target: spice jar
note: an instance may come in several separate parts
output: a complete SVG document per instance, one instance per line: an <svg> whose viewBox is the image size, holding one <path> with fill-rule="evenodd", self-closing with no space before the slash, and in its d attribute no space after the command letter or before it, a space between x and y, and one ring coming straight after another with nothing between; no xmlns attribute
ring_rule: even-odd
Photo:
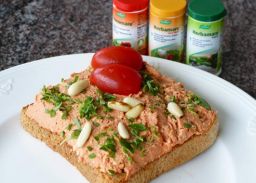
<svg viewBox="0 0 256 183"><path fill-rule="evenodd" d="M118 46L127 46L133 48L142 54L147 54L148 48L148 39L147 41L148 35L148 0L141 0L137 1L131 0L113 0L113 45Z"/></svg>
<svg viewBox="0 0 256 183"><path fill-rule="evenodd" d="M184 23L186 7L186 0L150 0L150 12L149 35L149 55L156 57L164 58L170 60L181 61L183 56L184 40Z"/></svg>
<svg viewBox="0 0 256 183"><path fill-rule="evenodd" d="M187 64L191 65L214 74L219 75L221 72L222 61L221 50L221 43L223 23L224 16L226 15L226 11L223 4L220 0L192 0L188 6L188 17L187 38L186 61Z"/></svg>

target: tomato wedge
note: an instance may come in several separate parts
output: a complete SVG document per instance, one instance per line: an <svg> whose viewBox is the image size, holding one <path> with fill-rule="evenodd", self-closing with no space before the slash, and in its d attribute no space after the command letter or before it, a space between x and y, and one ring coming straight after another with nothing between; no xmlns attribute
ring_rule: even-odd
<svg viewBox="0 0 256 183"><path fill-rule="evenodd" d="M142 80L141 76L138 71L124 65L116 64L109 64L111 65L107 65L104 67L98 68L93 71L90 76L90 83L96 86L101 90L105 92L118 94L125 95L134 94L139 92L140 90Z"/></svg>
<svg viewBox="0 0 256 183"><path fill-rule="evenodd" d="M91 64L94 69L110 64L119 64L128 66L135 69L135 70L139 70L143 68L143 60L141 55L135 50L129 47L119 46L114 46L110 47L104 48L95 53L95 55L93 56Z"/></svg>

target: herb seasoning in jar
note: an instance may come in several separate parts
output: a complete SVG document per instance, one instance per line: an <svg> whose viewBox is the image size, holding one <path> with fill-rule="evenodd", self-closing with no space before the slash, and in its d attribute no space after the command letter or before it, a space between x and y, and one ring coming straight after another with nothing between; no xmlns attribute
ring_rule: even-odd
<svg viewBox="0 0 256 183"><path fill-rule="evenodd" d="M221 55L221 42L223 23L223 19L226 13L224 6L220 0L193 0L189 3L188 10L188 16L187 39L186 62L188 64L209 72L218 75L221 73L222 58Z"/></svg>
<svg viewBox="0 0 256 183"><path fill-rule="evenodd" d="M147 32L148 28L148 0L141 0L137 1L131 0L113 0L113 45L118 46L127 46L133 48L142 54L147 54L148 48L147 46L148 42L147 40L148 36Z"/></svg>
<svg viewBox="0 0 256 183"><path fill-rule="evenodd" d="M150 8L149 43L149 55L157 57L164 58L170 60L181 61L183 56L184 40L184 23L186 7L186 0L150 0Z"/></svg>

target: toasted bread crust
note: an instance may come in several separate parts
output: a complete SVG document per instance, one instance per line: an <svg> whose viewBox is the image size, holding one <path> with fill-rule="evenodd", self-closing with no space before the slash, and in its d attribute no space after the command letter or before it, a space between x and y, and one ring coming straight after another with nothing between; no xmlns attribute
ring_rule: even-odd
<svg viewBox="0 0 256 183"><path fill-rule="evenodd" d="M193 158L210 147L214 142L218 134L219 124L218 120L215 121L207 132L207 133L197 136L192 137L182 145L174 147L172 151L164 155L158 159L150 163L132 176L126 181L126 174L117 174L113 176L109 175L110 174L100 172L99 170L91 167L90 166L79 161L77 155L67 143L60 145L63 140L61 136L41 127L36 121L30 118L26 114L27 106L22 109L21 114L21 123L24 129L30 133L33 136L39 139L47 144L50 148L59 153L64 157L71 163L92 183L146 183L165 172L179 165L180 165Z"/></svg>

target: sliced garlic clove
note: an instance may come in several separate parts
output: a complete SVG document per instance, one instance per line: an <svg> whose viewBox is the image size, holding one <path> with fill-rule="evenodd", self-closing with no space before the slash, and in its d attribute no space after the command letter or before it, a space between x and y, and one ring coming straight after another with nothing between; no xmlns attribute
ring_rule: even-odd
<svg viewBox="0 0 256 183"><path fill-rule="evenodd" d="M91 124L92 123L86 122L77 140L76 145L78 148L82 147L84 144L88 139L90 135L92 128Z"/></svg>
<svg viewBox="0 0 256 183"><path fill-rule="evenodd" d="M68 95L73 96L77 95L78 94L88 87L89 85L89 84L88 80L78 80L78 81L74 83L71 85L70 86L68 89Z"/></svg>
<svg viewBox="0 0 256 183"><path fill-rule="evenodd" d="M119 102L111 101L109 102L108 103L108 107L112 109L124 112L126 112L130 110L130 106L127 105L127 104Z"/></svg>
<svg viewBox="0 0 256 183"><path fill-rule="evenodd" d="M183 116L183 112L179 106L174 102L169 102L167 106L167 110L173 115L177 118L179 118Z"/></svg>
<svg viewBox="0 0 256 183"><path fill-rule="evenodd" d="M129 139L130 136L128 131L127 130L125 126L122 122L119 122L118 125L118 132L121 137L125 139Z"/></svg>
<svg viewBox="0 0 256 183"><path fill-rule="evenodd" d="M128 119L137 118L141 113L144 109L144 106L141 104L140 104L136 106L131 109L127 112L126 113L125 115Z"/></svg>
<svg viewBox="0 0 256 183"><path fill-rule="evenodd" d="M132 107L134 107L138 105L138 104L142 104L142 102L134 98L130 97L125 97L123 100L123 102L131 106Z"/></svg>

